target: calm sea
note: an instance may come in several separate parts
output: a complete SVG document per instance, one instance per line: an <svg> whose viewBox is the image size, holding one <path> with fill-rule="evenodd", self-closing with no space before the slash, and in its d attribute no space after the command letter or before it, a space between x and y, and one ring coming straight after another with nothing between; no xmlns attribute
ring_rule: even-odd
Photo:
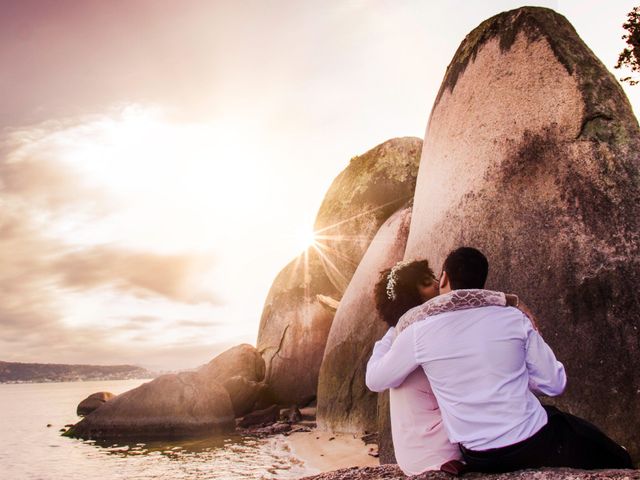
<svg viewBox="0 0 640 480"><path fill-rule="evenodd" d="M100 391L108 391L118 394L140 385L145 380L126 380L30 384L0 384L0 477L4 479L21 480L39 479L82 480L97 478L102 480L183 479L294 479L309 473L301 462L294 458L281 438L260 440L240 437L214 438L205 440L123 445L99 445L93 442L62 437L59 430L67 424L76 423L79 419L75 413L77 404L88 395Z"/></svg>

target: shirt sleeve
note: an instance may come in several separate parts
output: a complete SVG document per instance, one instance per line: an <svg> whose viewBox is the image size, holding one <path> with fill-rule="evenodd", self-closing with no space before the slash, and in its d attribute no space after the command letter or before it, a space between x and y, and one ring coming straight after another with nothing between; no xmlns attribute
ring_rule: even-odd
<svg viewBox="0 0 640 480"><path fill-rule="evenodd" d="M552 350L546 343L538 332L534 329L530 319L523 314L526 339L526 364L529 376L529 388L532 392L549 396L556 396L560 394L564 391L567 379L563 364L557 360Z"/></svg>
<svg viewBox="0 0 640 480"><path fill-rule="evenodd" d="M371 357L367 365L366 374L366 384L369 389L375 392L379 392L400 386L407 376L416 369L419 364L416 360L414 338L414 329L410 327L405 330L394 340L395 334L395 328L391 327L380 341L375 343Z"/></svg>

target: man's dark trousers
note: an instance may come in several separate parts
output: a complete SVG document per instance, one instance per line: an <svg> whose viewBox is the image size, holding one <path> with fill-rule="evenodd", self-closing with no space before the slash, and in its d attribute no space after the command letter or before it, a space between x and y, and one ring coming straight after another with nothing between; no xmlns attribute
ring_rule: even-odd
<svg viewBox="0 0 640 480"><path fill-rule="evenodd" d="M548 424L530 438L516 444L485 451L472 451L460 446L469 471L488 472L503 472L542 467L566 467L584 469L618 469L633 468L633 463L627 451L612 440L592 424L583 419L563 412L554 407L545 406L548 416Z"/></svg>

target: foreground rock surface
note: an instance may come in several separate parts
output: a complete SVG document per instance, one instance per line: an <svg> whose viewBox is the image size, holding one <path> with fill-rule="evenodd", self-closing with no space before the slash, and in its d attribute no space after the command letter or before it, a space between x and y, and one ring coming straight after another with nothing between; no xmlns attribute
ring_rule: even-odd
<svg viewBox="0 0 640 480"><path fill-rule="evenodd" d="M591 471L568 469L553 469L527 470L498 474L468 473L459 478L473 480L477 479L498 480L595 480L603 479L624 480L633 480L640 479L640 470L599 470ZM455 477L443 472L429 472L415 476L406 477L396 465L385 465L377 467L352 468L333 471L313 476L305 477L300 480L366 480L389 479L401 479L410 478L414 480L450 480Z"/></svg>
<svg viewBox="0 0 640 480"><path fill-rule="evenodd" d="M320 429L341 432L359 433L376 431L378 422L377 393L371 392L364 383L367 363L374 343L382 337L387 327L376 311L374 289L381 271L392 266L403 258L411 216L411 208L407 207L393 214L380 228L359 265L338 307L329 335L319 376L317 412L318 425Z"/></svg>
<svg viewBox="0 0 640 480"><path fill-rule="evenodd" d="M527 7L494 16L472 31L462 43L449 66L431 114L425 138L405 259L427 257L438 269L449 250L464 244L480 248L491 262L487 288L517 292L537 315L541 332L567 369L568 385L564 394L553 402L561 408L592 421L629 450L635 462L640 458L640 292L640 172L638 123L618 82L582 41L565 18L548 9Z"/></svg>
<svg viewBox="0 0 640 480"><path fill-rule="evenodd" d="M317 243L285 267L273 282L264 306L258 336L257 347L264 357L267 367L266 381L271 393L270 401L285 405L304 405L316 396L318 376L327 339L335 311L331 305L340 299L374 235L387 218L412 197L422 143L419 138L407 137L389 140L360 156L353 158L348 166L332 183L319 210L315 224Z"/></svg>
<svg viewBox="0 0 640 480"><path fill-rule="evenodd" d="M101 406L106 402L116 397L116 395L110 392L98 392L90 395L79 403L77 407L77 416L83 416L87 415L95 410Z"/></svg>
<svg viewBox="0 0 640 480"><path fill-rule="evenodd" d="M88 439L171 439L175 438L204 436L216 433L233 431L235 425L233 408L227 391L220 385L195 372L163 375L134 389L119 395L88 415L68 431L66 435Z"/></svg>

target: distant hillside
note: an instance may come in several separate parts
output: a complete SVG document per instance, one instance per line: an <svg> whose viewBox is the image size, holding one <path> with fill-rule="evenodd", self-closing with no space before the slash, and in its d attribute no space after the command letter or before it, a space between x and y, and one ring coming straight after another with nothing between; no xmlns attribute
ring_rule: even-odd
<svg viewBox="0 0 640 480"><path fill-rule="evenodd" d="M98 380L118 380L127 379L150 378L155 376L143 368L131 365L102 366L96 365L76 365L54 364L22 363L0 361L0 383L45 382L56 382Z"/></svg>

